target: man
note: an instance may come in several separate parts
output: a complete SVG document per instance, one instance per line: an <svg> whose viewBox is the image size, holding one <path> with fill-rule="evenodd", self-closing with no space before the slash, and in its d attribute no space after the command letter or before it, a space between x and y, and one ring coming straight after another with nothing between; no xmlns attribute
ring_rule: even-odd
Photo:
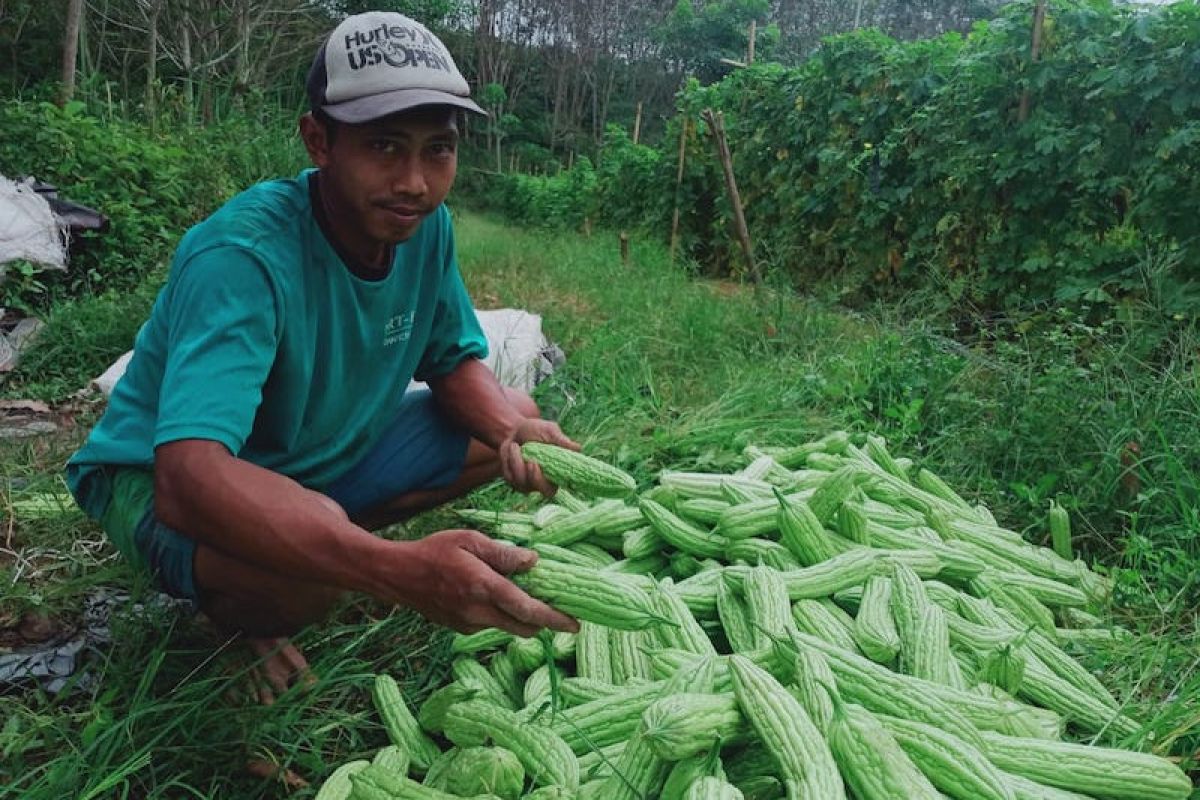
<svg viewBox="0 0 1200 800"><path fill-rule="evenodd" d="M449 215L443 203L456 175L457 115L480 112L445 46L420 24L397 13L374 12L349 17L334 30L315 58L307 83L312 111L300 119L300 133L315 167L294 179L262 183L237 196L182 238L167 280L105 414L68 467L68 481L80 505L101 524L125 558L149 570L167 593L191 600L222 628L245 633L276 690L308 669L303 657L285 637L322 618L345 591L364 592L384 602L412 607L433 621L466 632L493 625L524 636L544 627L575 631L576 622L520 591L505 575L531 566L536 555L467 530L443 530L417 542L391 542L367 533L501 476L520 491L554 491L535 465L522 461L519 444L530 440L578 448L524 393L502 387L481 361L487 347L460 277ZM404 392L413 376L428 383L427 392Z"/></svg>

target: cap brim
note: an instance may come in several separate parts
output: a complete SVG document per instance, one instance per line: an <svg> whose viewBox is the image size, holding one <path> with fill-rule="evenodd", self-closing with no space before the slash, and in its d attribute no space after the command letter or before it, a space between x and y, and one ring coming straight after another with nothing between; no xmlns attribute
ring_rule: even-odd
<svg viewBox="0 0 1200 800"><path fill-rule="evenodd" d="M486 116L488 114L469 98L441 91L428 89L403 89L355 99L341 103L322 106L322 110L335 120L350 124L370 122L390 115L422 106L445 105L456 107Z"/></svg>

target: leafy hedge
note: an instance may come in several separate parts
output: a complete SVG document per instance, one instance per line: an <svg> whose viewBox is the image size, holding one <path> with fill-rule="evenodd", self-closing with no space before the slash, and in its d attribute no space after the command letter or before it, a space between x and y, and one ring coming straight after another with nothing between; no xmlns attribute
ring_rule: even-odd
<svg viewBox="0 0 1200 800"><path fill-rule="evenodd" d="M460 176L457 190L532 226L579 228L588 220L619 226L639 227L645 223L646 205L660 195L659 174L665 168L662 154L654 149L634 144L626 131L618 125L610 125L606 131L602 161L598 167L586 156L580 157L571 168L549 176L538 176L519 173L500 174L480 172ZM670 214L669 205L661 202L656 212Z"/></svg>
<svg viewBox="0 0 1200 800"><path fill-rule="evenodd" d="M906 288L935 282L956 297L991 306L1011 306L1050 301L1109 301L1146 291L1148 262L1173 264L1158 298L1168 311L1193 312L1200 298L1185 275L1200 255L1194 222L1200 214L1200 7L1184 3L1146 11L1101 0L1051 1L1038 63L1029 63L1032 2L1018 2L970 34L902 44L872 30L829 39L814 57L797 69L767 64L738 71L713 87L687 86L679 100L680 115L696 122L703 107L722 110L752 235L760 254L799 284L835 278L853 292L873 293L892 286ZM491 197L523 221L577 223L582 208L600 222L642 225L664 237L669 232L675 181L678 117L659 152L621 142L603 152L594 182L563 175L552 178L502 178L505 188ZM740 269L721 174L702 122L690 138L681 197L684 243L696 259L722 270ZM1028 91L1029 116L1020 120L1021 95Z"/></svg>
<svg viewBox="0 0 1200 800"><path fill-rule="evenodd" d="M56 185L62 196L97 209L110 218L110 229L73 249L71 266L66 274L12 270L0 291L0 306L45 307L53 300L109 289L125 289L137 284L143 275L168 257L181 234L231 195L259 179L295 172L302 166L302 149L279 114L259 117L246 114L206 128L185 128L157 135L141 124L89 115L80 102L60 108L50 103L0 102L0 173L10 178L31 175Z"/></svg>

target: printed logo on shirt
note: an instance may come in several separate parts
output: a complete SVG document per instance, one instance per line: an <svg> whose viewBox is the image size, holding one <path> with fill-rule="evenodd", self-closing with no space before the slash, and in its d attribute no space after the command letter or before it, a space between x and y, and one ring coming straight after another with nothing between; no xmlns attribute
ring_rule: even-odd
<svg viewBox="0 0 1200 800"><path fill-rule="evenodd" d="M407 311L390 318L385 325L383 343L385 347L410 340L414 322L415 312Z"/></svg>

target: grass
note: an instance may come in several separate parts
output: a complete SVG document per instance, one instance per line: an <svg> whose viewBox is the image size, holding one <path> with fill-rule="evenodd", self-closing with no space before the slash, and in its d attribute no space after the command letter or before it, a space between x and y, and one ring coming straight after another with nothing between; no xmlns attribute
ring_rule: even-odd
<svg viewBox="0 0 1200 800"><path fill-rule="evenodd" d="M147 317L166 272L155 269L134 291L113 292L67 300L54 307L46 318L47 326L39 335L38 346L24 354L13 381L3 387L3 394L59 402L86 386L89 381L99 376L118 355L132 348L138 330Z"/></svg>
<svg viewBox="0 0 1200 800"><path fill-rule="evenodd" d="M793 444L839 428L883 433L896 451L937 472L972 501L987 504L1001 521L1037 540L1044 530L1046 503L1055 496L1070 509L1079 544L1114 573L1119 589L1114 614L1139 635L1129 642L1079 654L1147 722L1143 743L1189 759L1200 747L1200 632L1196 616L1200 556L1195 537L1199 445L1194 334L1157 325L1091 324L1072 313L992 325L973 339L955 338L915 300L908 306L851 314L770 286L759 290L695 279L668 262L658 244L634 239L630 264L621 264L616 236L521 231L494 219L459 212L460 259L478 306L526 308L543 316L545 332L568 353L567 364L539 389L537 400L588 451L648 481L662 468L731 469L745 444ZM0 695L0 797L311 797L315 788L288 793L277 781L249 776L243 765L253 757L280 764L315 782L350 758L368 756L386 741L368 699L370 675L388 669L416 701L441 680L449 664L448 637L410 614L359 601L347 605L330 624L299 637L321 681L311 691L285 694L271 710L225 698L247 672L233 645L184 615L130 601L113 627L118 646L100 647L86 659L92 683L60 697L32 688ZM77 511L0 523L0 632L35 614L64 627L77 621L81 600L98 587L133 587L134 602L152 597ZM128 296L84 299L56 310L45 338L4 392L64 402L126 348L145 314L161 274ZM0 443L0 510L12 499L58 487L58 471L100 408L78 398L71 403L77 425L36 443ZM524 501L494 485L464 502L498 508ZM414 535L456 524L451 513L440 509L408 525Z"/></svg>

